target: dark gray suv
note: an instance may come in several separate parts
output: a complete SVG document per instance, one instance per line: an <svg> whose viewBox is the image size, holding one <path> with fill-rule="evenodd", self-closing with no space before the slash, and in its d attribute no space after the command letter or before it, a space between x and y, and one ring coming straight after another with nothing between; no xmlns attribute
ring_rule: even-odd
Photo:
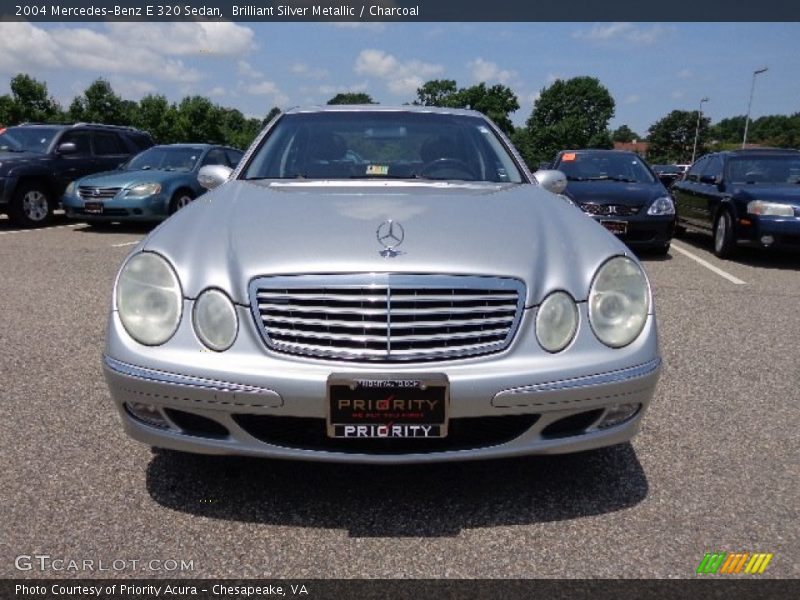
<svg viewBox="0 0 800 600"><path fill-rule="evenodd" d="M131 127L81 123L73 125L53 124L25 124L0 129L0 213L7 213L15 225L22 227L40 227L49 223L60 198L68 184L79 177L113 169L134 155L154 145L151 135Z"/></svg>

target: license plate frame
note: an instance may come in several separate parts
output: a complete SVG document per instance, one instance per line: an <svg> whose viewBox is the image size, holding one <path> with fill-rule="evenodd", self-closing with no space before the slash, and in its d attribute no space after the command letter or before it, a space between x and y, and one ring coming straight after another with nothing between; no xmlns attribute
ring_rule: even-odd
<svg viewBox="0 0 800 600"><path fill-rule="evenodd" d="M609 231L613 234L617 236L627 235L628 224L627 221L617 220L601 220L600 223L602 225Z"/></svg>
<svg viewBox="0 0 800 600"><path fill-rule="evenodd" d="M330 374L326 384L326 432L328 437L338 439L420 439L445 438L448 433L450 384L446 375L440 373L428 374L344 374Z"/></svg>
<svg viewBox="0 0 800 600"><path fill-rule="evenodd" d="M102 215L104 211L104 203L95 201L88 201L84 203L84 212L88 214L98 215Z"/></svg>

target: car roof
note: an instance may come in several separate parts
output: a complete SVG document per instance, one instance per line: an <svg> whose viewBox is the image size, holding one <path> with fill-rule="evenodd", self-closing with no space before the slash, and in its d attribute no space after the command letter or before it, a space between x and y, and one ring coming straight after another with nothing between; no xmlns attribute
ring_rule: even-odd
<svg viewBox="0 0 800 600"><path fill-rule="evenodd" d="M344 105L330 105L308 106L297 107L287 110L285 114L311 113L332 112L394 112L425 113L455 115L486 117L478 111L469 109L411 105L398 105L394 106L388 105L368 104L354 105L346 104Z"/></svg>
<svg viewBox="0 0 800 600"><path fill-rule="evenodd" d="M744 156L751 155L755 156L770 155L784 155L795 156L800 155L800 150L780 148L749 148L745 149L741 149L726 151L721 153L730 156Z"/></svg>

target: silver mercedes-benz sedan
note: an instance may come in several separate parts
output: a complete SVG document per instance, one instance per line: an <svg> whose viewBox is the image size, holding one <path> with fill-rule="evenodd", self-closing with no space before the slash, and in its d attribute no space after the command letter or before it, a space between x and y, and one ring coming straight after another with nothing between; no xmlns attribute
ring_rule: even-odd
<svg viewBox="0 0 800 600"><path fill-rule="evenodd" d="M532 176L508 140L491 121L475 111L416 107L343 106L292 110L272 120L233 172L222 166L204 167L198 178L211 191L152 231L123 262L114 286L104 359L104 372L127 433L146 444L191 452L332 461L388 463L475 459L581 451L627 441L635 435L654 392L661 364L650 285L640 263L620 241L557 193L566 185L562 174L547 170Z"/></svg>

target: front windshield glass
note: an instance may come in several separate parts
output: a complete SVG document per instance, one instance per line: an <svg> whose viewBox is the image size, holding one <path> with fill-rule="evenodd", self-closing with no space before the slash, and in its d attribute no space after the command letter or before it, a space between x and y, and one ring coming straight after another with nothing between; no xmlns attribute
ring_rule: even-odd
<svg viewBox="0 0 800 600"><path fill-rule="evenodd" d="M496 182L522 182L522 176L508 152L486 121L478 117L432 113L363 111L327 112L290 114L283 116L256 153L244 173L243 179L409 179Z"/></svg>
<svg viewBox="0 0 800 600"><path fill-rule="evenodd" d="M0 151L21 152L46 153L50 145L52 140L59 130L58 128L44 127L10 127L4 129L0 128Z"/></svg>
<svg viewBox="0 0 800 600"><path fill-rule="evenodd" d="M651 173L636 155L623 153L591 153L569 152L563 154L556 168L564 173L570 181L616 181L636 183L651 183L655 181Z"/></svg>
<svg viewBox="0 0 800 600"><path fill-rule="evenodd" d="M733 158L729 161L728 172L728 180L734 184L795 184L800 183L800 156L773 156L769 157L741 157Z"/></svg>
<svg viewBox="0 0 800 600"><path fill-rule="evenodd" d="M191 171L196 164L202 153L202 149L194 148L153 147L137 155L125 166L125 170L144 170Z"/></svg>

